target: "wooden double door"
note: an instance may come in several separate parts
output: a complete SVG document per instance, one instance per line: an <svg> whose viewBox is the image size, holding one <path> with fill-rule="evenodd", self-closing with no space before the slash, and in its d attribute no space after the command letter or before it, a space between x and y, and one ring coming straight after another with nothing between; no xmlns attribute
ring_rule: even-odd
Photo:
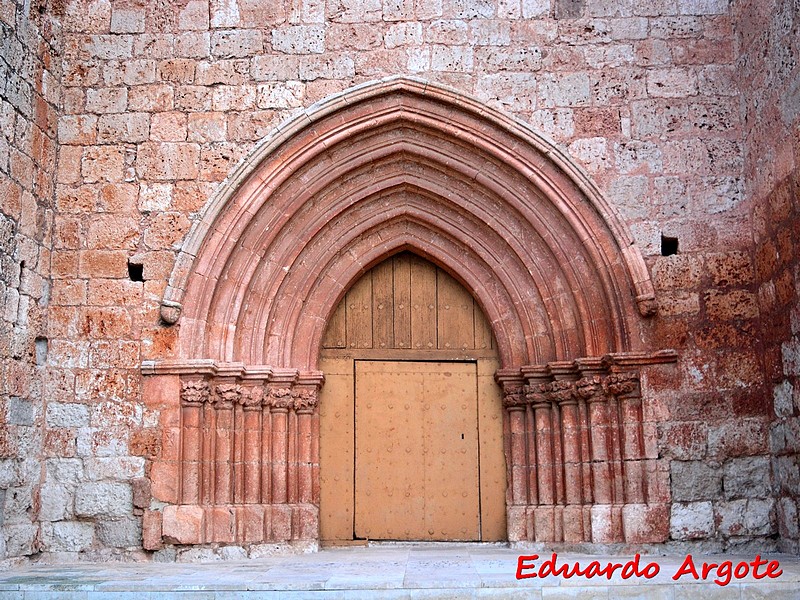
<svg viewBox="0 0 800 600"><path fill-rule="evenodd" d="M321 538L324 543L352 543L359 540L506 540L505 509L506 481L500 391L493 378L498 363L489 328L478 305L457 281L427 261L409 254L401 254L372 269L347 293L326 333L321 363L326 379L320 398L320 432Z"/></svg>

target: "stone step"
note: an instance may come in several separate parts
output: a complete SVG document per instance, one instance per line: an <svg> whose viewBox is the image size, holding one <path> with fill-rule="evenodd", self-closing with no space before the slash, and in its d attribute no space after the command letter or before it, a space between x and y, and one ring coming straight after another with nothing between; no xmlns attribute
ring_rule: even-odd
<svg viewBox="0 0 800 600"><path fill-rule="evenodd" d="M641 556L636 564L635 555L595 556L559 553L553 562L553 552L514 549L497 545L465 544L392 544L328 549L309 554L207 563L102 563L40 564L0 572L0 599L97 599L164 600L172 598L199 600L218 600L294 598L327 599L458 599L487 598L556 600L561 599L653 599L660 600L742 599L800 600L800 557L785 555L762 556L754 575L753 566L757 556L692 555L691 564L686 556ZM725 566L709 568L707 578L702 578L703 563ZM607 578L608 563L621 565ZM699 580L693 578L690 566L698 570ZM548 574L547 567L556 567L556 574ZM672 578L681 571L685 573L676 580Z"/></svg>

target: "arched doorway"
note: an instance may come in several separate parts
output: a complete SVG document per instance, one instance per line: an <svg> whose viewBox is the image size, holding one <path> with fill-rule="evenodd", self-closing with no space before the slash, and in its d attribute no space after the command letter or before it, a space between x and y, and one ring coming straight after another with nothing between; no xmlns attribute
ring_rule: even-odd
<svg viewBox="0 0 800 600"><path fill-rule="evenodd" d="M161 452L148 466L155 498L166 506L145 518L158 520L164 538L182 544L320 540L319 392L326 378L320 367L322 339L342 297L369 269L401 251L411 251L456 277L479 304L492 331L500 366L493 374L503 398L503 453L506 464L505 508L508 539L564 542L660 541L668 515L669 491L651 441L655 426L642 403L640 372L650 364L675 360L674 353L656 352L647 342L656 299L646 266L622 220L581 170L561 150L519 122L456 91L401 77L357 86L309 108L265 140L211 198L181 248L161 303L162 321L179 327L173 356L144 363L146 401L158 412L162 436Z"/></svg>
<svg viewBox="0 0 800 600"><path fill-rule="evenodd" d="M506 539L505 508L506 470L502 447L502 395L493 377L500 364L490 327L478 305L467 290L446 271L410 252L402 252L383 261L364 274L348 291L333 314L323 338L320 366L327 380L320 393L320 535L322 543L340 543L366 539L499 541Z"/></svg>

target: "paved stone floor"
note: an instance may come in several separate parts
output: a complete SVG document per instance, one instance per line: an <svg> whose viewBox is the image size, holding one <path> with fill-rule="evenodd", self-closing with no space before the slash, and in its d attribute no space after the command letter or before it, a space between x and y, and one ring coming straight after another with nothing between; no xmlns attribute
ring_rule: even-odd
<svg viewBox="0 0 800 600"><path fill-rule="evenodd" d="M642 557L640 567L656 561L660 572L652 579L634 576L625 580L617 569L610 581L603 576L597 578L550 576L516 580L519 551L499 546L471 545L429 545L421 544L323 550L313 554L274 557L248 561L183 564L145 563L107 563L59 565L42 565L0 573L0 599L85 599L166 600L172 598L198 600L235 600L247 598L285 599L396 599L414 598L437 599L487 598L559 600L608 599L701 600L705 599L776 600L800 599L800 558L783 555L764 557L780 562L781 577L756 579L750 574L723 587L711 582L716 572L706 581L696 581L688 574L675 583L672 579L685 557ZM633 557L606 557L559 554L557 565L579 563L582 570L592 561L623 563ZM752 561L754 556L693 556L698 570L703 562ZM550 553L532 561L535 573Z"/></svg>

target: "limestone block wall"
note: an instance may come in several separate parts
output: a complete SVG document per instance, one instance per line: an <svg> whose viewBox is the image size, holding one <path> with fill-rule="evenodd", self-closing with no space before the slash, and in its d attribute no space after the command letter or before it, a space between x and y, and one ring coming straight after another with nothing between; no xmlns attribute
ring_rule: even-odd
<svg viewBox="0 0 800 600"><path fill-rule="evenodd" d="M788 213L759 230L758 208L796 168L796 159L778 151L796 119L796 20L788 1L765 11L756 0L661 0L652 3L621 0L186 0L159 2L84 0L24 8L12 0L0 0L1 70L0 214L4 300L0 354L5 381L2 479L6 557L45 552L96 558L138 553L160 520L142 518L164 508L150 494L150 465L164 452L159 424L162 400L142 392L141 361L171 357L177 329L159 321L159 304L180 244L205 201L255 144L286 119L320 99L362 82L400 73L445 84L515 116L561 145L589 174L624 219L645 256L658 292L653 349L675 348L679 365L655 369L641 380L645 420L659 424L653 441L669 472L671 507L670 542L676 550L698 543L709 549L776 548L775 536L798 540L792 501L796 449L774 446L782 427L797 427L796 334L789 321L766 335L764 324L797 300L797 256L766 272L753 241L752 214L759 248L783 240L797 219ZM796 294L784 304L771 304L769 286ZM165 548L158 557L175 558L176 548ZM786 390L794 394L795 407L789 413Z"/></svg>
<svg viewBox="0 0 800 600"><path fill-rule="evenodd" d="M58 111L60 100L61 57L59 24L39 12L39 7L12 0L3 0L0 4L0 558L34 554L40 551L53 530L41 531L38 521L42 508L39 495L40 473L50 465L42 452L42 423L55 415L47 413L44 397L50 381L60 375L49 370L48 355L47 306L50 293L50 269Z"/></svg>

